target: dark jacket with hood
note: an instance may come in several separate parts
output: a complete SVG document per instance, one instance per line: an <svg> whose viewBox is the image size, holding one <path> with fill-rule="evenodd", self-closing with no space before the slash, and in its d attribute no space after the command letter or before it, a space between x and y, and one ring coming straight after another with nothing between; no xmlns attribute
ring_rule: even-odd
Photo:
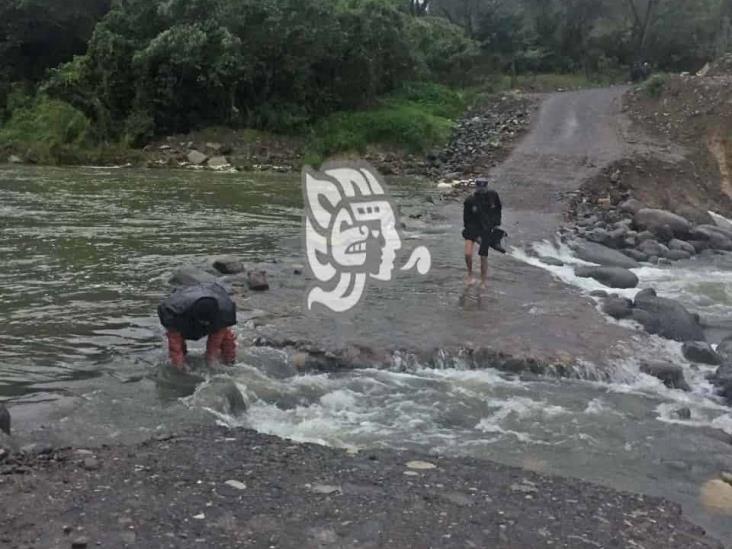
<svg viewBox="0 0 732 549"><path fill-rule="evenodd" d="M502 223L502 205L498 193L491 190L480 192L476 192L465 200L464 207L464 228L467 235L475 237L489 234L494 228L499 227Z"/></svg>
<svg viewBox="0 0 732 549"><path fill-rule="evenodd" d="M236 325L236 306L224 288L216 282L185 287L178 289L169 297L159 304L158 313L161 323L166 329L181 333L186 340L197 340L228 327ZM215 299L218 305L218 314L215 320L209 325L203 325L197 321L193 312L194 306L199 300L209 298Z"/></svg>

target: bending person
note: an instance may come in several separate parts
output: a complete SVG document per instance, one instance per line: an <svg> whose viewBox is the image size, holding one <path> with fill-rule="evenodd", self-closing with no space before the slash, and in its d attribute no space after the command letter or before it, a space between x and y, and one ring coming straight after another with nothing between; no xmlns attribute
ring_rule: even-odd
<svg viewBox="0 0 732 549"><path fill-rule="evenodd" d="M236 306L224 288L216 283L190 286L178 289L169 297L160 303L158 310L160 321L167 332L169 356L173 366L182 371L186 371L185 360L187 353L187 340L199 340L207 335L206 360L210 366L217 363L234 364L236 357L236 336L231 327L236 325Z"/></svg>

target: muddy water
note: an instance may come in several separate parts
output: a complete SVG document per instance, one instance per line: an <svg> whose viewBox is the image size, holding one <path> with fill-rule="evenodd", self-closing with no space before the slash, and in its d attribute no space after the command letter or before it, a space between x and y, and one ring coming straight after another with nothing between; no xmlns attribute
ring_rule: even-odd
<svg viewBox="0 0 732 549"><path fill-rule="evenodd" d="M251 263L279 259L270 269L284 272L299 259L300 197L298 178L94 169L65 170L0 168L0 318L0 399L10 400L19 436L29 440L48 439L79 443L128 442L200 422L220 421L298 440L351 448L394 447L482 457L552 473L577 476L624 489L649 492L681 502L691 516L721 539L732 539L732 520L727 511L705 507L700 497L703 484L732 467L732 448L724 437L732 433L732 415L713 396L704 373L682 360L679 345L637 335L627 343L633 349L613 364L613 383L518 378L490 371L472 372L460 368L430 369L397 355L394 368L325 375L298 375L284 353L271 349L242 350L236 367L222 375L236 382L249 404L249 413L237 419L206 410L208 402L199 398L210 374L190 379L173 378L162 366L161 336L154 310L172 268L213 255L235 253ZM459 250L444 246L442 230L412 221L411 236L436 245L440 260L433 277L419 286L419 301L432 298L457 318L474 312L459 297L459 267L439 264L459 260ZM690 265L682 277L656 272L646 273L649 283L666 285L689 303L706 304L720 322L732 311L725 275L730 265L717 264L713 279L698 277L698 266ZM667 390L657 381L639 373L638 360L644 355L665 356L683 364L694 389L690 394ZM515 278L528 268L525 259L514 256L495 266L496 291L511 294ZM426 193L417 182L394 183L404 211L418 209ZM380 310L398 307L387 291L370 295ZM673 412L682 406L692 409L692 420L677 420ZM565 285L561 272L547 272L547 279ZM526 324L540 339L543 325ZM245 315L239 328L243 338L248 335ZM406 279L395 291L404 293L411 283ZM515 314L534 315L530 307Z"/></svg>

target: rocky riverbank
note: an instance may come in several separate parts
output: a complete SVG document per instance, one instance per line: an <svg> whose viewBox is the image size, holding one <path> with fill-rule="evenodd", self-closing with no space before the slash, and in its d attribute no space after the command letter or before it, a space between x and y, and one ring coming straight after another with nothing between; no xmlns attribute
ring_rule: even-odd
<svg viewBox="0 0 732 549"><path fill-rule="evenodd" d="M683 518L679 506L659 499L623 493L575 480L557 478L479 460L447 458L396 451L351 452L310 445L301 445L249 431L212 428L165 436L137 446L93 449L43 449L42 453L7 458L0 465L0 506L5 510L0 525L0 541L7 548L168 547L483 547L510 548L569 547L639 547L665 549L717 548L721 546Z"/></svg>

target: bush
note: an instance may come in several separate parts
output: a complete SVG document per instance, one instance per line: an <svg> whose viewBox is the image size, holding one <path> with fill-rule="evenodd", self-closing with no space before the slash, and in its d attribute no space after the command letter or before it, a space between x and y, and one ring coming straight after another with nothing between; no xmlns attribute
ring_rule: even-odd
<svg viewBox="0 0 732 549"><path fill-rule="evenodd" d="M359 111L334 113L315 124L312 130L314 137L312 145L306 157L311 158L322 158L339 152L350 151L362 153L372 144L387 144L415 153L422 153L448 140L454 124L453 118L462 113L467 105L465 96L437 84L411 83L384 99L374 108Z"/></svg>
<svg viewBox="0 0 732 549"><path fill-rule="evenodd" d="M660 98L663 94L665 90L667 83L667 76L663 74L656 74L651 77L648 81L643 84L643 88L649 97L656 99Z"/></svg>
<svg viewBox="0 0 732 549"><path fill-rule="evenodd" d="M18 144L41 143L49 146L75 144L80 144L86 139L89 126L89 121L82 113L67 103L41 95L29 105L18 108L12 113L9 120L0 131L0 142L7 145Z"/></svg>

